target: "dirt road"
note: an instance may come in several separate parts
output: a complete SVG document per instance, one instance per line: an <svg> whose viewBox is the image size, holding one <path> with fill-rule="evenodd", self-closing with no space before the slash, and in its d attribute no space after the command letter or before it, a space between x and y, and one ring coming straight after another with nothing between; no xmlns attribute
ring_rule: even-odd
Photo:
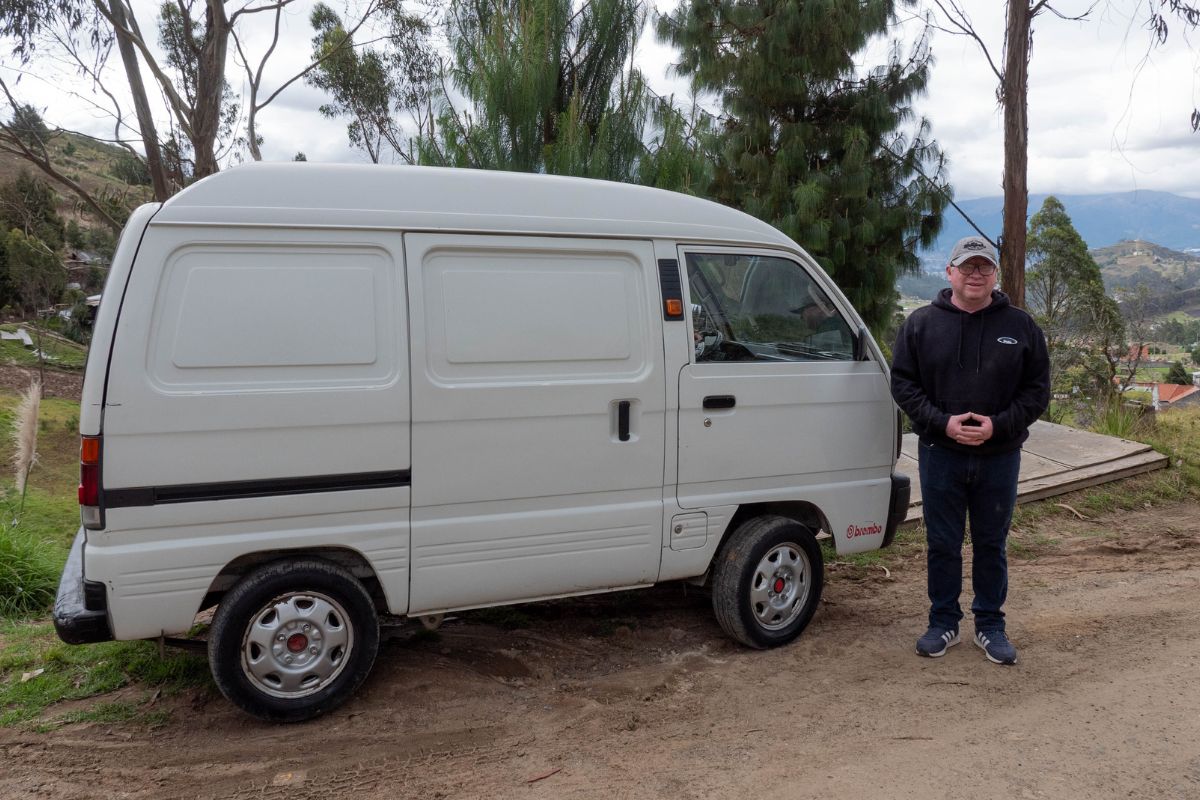
<svg viewBox="0 0 1200 800"><path fill-rule="evenodd" d="M702 593L680 586L467 615L445 625L436 638L419 636L385 644L373 675L355 700L329 717L297 727L252 722L210 691L168 700L172 721L156 730L136 725L76 725L44 734L0 729L0 797L404 798L964 798L1200 798L1200 504L1193 501L1081 522L1065 511L1020 534L1027 557L1012 559L1009 633L1020 648L1021 663L1009 669L990 664L967 640L940 660L918 659L911 650L925 615L922 554L915 550L889 568L832 566L824 602L809 630L794 645L771 652L748 652L721 637Z"/></svg>

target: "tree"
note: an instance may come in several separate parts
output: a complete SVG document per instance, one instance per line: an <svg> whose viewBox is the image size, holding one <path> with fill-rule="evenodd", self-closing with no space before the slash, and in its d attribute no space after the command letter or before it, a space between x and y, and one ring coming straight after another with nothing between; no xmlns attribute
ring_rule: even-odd
<svg viewBox="0 0 1200 800"><path fill-rule="evenodd" d="M248 135L244 141L255 159L261 155L254 122L258 113L289 86L318 65L310 63L260 102L264 66L276 48L282 11L296 0L204 0L179 0L158 6L157 28L165 56L160 58L150 47L130 0L0 0L0 34L11 41L14 55L26 64L40 51L49 51L48 57L69 64L95 84L98 97L106 98L109 107L96 106L114 118L114 141L145 160L156 199L164 200L182 185L170 179L184 173L201 178L218 170L222 147L231 147L238 108L224 78L230 39L235 41L249 78L251 98L247 113ZM21 137L11 123L0 123L0 149L22 156L89 203L91 194L52 162L42 142L22 146ZM275 34L254 71L236 30L264 14L274 14ZM109 85L109 54L114 45L119 55L121 72L132 100L136 128ZM154 114L143 70L161 101L170 124L167 137L160 135L161 120ZM172 174L164 148L174 138L177 155L187 154L189 166ZM365 0L359 25L378 10L377 0ZM1 79L0 84L12 108L21 104ZM141 145L141 154L134 148L129 134L134 132Z"/></svg>
<svg viewBox="0 0 1200 800"><path fill-rule="evenodd" d="M1001 266L1001 288L1018 307L1025 307L1026 221L1028 210L1028 72L1032 42L1034 18L1047 11L1065 20L1082 20L1092 8L1077 16L1064 15L1051 6L1048 0L1007 0L1006 24L1003 49L1003 69L998 67L983 39L971 22L960 0L932 0L948 26L940 29L953 34L969 36L978 44L997 79L997 98L1003 109L1004 129L1004 162L1002 178L1004 198L1000 252Z"/></svg>
<svg viewBox="0 0 1200 800"><path fill-rule="evenodd" d="M317 34L313 41L312 59L319 65L305 79L307 83L328 92L332 101L319 107L320 113L328 118L349 117L347 132L351 144L366 151L374 164L381 160L385 146L409 164L416 160L414 149L393 111L409 111L417 115L416 128L422 131L426 121L418 116L428 108L428 97L437 68L429 43L430 27L426 20L409 13L398 3L384 6L388 29L381 48L345 46L347 40L353 45L353 32L346 30L340 17L327 5L320 3L313 10L310 21Z"/></svg>
<svg viewBox="0 0 1200 800"><path fill-rule="evenodd" d="M12 287L14 298L23 311L34 312L40 307L44 308L54 303L63 292L66 282L66 271L57 255L43 242L35 236L28 236L18 229L9 230L4 242L4 248L7 261L7 276Z"/></svg>
<svg viewBox="0 0 1200 800"><path fill-rule="evenodd" d="M691 78L696 90L716 94L722 112L714 128L712 197L770 222L806 248L847 294L873 330L882 331L893 314L897 274L917 271L916 246L931 244L941 226L942 212L949 194L945 181L946 162L923 119L916 120L911 101L926 90L931 58L924 35L906 55L895 42L885 63L863 72L857 65L872 38L885 35L895 19L896 0L687 0L658 23L658 35L680 49L678 72Z"/></svg>
<svg viewBox="0 0 1200 800"><path fill-rule="evenodd" d="M1102 277L1098 266L1089 253L1086 244L1073 225L1063 205L1056 197L1049 196L1030 222L1028 244L1030 267L1027 277L1029 309L1035 316L1046 337L1053 379L1057 380L1085 358L1088 349L1094 346L1098 331L1092 330L1092 323L1107 320L1107 315L1094 315L1087 306L1105 295Z"/></svg>
<svg viewBox="0 0 1200 800"><path fill-rule="evenodd" d="M26 170L21 170L16 178L0 186L0 231L19 230L27 236L33 236L45 243L52 250L59 250L63 246L66 232L64 223L57 211L57 196L48 184L34 177Z"/></svg>
<svg viewBox="0 0 1200 800"><path fill-rule="evenodd" d="M41 384L45 386L44 365L44 353L38 309L48 307L59 300L66 286L66 271L60 259L46 244L33 236L27 236L19 230L13 228L4 241L7 279L13 293L13 298L24 312L32 313L37 347Z"/></svg>
<svg viewBox="0 0 1200 800"><path fill-rule="evenodd" d="M442 110L418 143L421 163L570 175L625 181L636 181L647 149L643 136L653 123L654 102L640 72L631 59L646 15L640 0L591 0L577 7L569 0L452 0L446 23L454 59L446 72L454 87L465 97L467 109L457 107L448 86L441 91Z"/></svg>
<svg viewBox="0 0 1200 800"><path fill-rule="evenodd" d="M1171 384L1187 386L1191 386L1193 383L1191 376L1185 369L1181 361L1177 360L1172 365L1166 377L1165 382Z"/></svg>

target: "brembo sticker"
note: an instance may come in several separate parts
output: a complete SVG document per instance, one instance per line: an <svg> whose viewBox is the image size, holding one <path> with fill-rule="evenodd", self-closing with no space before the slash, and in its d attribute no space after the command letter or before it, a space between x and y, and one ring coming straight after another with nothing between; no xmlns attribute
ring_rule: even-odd
<svg viewBox="0 0 1200 800"><path fill-rule="evenodd" d="M848 527L846 532L847 538L852 538L875 535L882 533L882 528L878 523L871 522L862 527L857 526L852 524Z"/></svg>

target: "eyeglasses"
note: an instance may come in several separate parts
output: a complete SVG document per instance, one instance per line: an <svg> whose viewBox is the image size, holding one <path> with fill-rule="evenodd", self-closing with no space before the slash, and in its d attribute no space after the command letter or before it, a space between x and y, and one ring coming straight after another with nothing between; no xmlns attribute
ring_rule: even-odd
<svg viewBox="0 0 1200 800"><path fill-rule="evenodd" d="M989 263L983 264L965 264L957 265L956 269L965 276L976 274L984 276L992 276L997 270L996 265Z"/></svg>

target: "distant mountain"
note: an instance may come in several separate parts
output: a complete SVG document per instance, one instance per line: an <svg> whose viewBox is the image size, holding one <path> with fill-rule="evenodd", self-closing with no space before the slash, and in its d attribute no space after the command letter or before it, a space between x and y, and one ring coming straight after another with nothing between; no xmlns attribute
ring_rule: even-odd
<svg viewBox="0 0 1200 800"><path fill-rule="evenodd" d="M1163 192L1135 191L1098 195L1055 195L1062 202L1074 225L1090 249L1104 248L1124 240L1143 240L1178 251L1200 249L1200 200ZM975 230L951 206L945 212L944 228L935 245L922 255L927 267L944 263L955 241L964 236L975 234ZM1001 231L1003 198L991 197L956 202L992 240L997 240ZM1029 216L1037 213L1048 194L1036 194L1029 197Z"/></svg>

